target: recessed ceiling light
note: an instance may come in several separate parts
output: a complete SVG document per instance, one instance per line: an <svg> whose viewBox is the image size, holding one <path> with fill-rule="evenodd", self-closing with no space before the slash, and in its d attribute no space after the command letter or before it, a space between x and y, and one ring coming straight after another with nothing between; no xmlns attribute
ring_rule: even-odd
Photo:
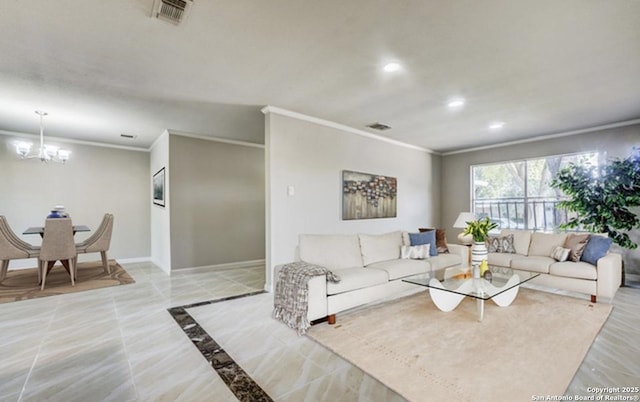
<svg viewBox="0 0 640 402"><path fill-rule="evenodd" d="M400 70L401 69L401 65L399 63L395 62L391 62L384 65L383 70L386 72L396 72Z"/></svg>
<svg viewBox="0 0 640 402"><path fill-rule="evenodd" d="M451 100L450 100L447 105L450 108L458 108L464 106L465 102L465 99L463 98L456 98Z"/></svg>
<svg viewBox="0 0 640 402"><path fill-rule="evenodd" d="M506 123L505 122L497 121L498 122L494 122L489 125L489 129L495 130L503 128Z"/></svg>

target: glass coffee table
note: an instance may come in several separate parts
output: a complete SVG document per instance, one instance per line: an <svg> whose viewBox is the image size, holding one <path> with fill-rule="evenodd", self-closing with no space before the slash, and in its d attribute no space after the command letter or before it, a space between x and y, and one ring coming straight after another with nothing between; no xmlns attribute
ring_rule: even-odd
<svg viewBox="0 0 640 402"><path fill-rule="evenodd" d="M489 270L493 273L490 281L483 278L472 278L471 267L453 267L436 270L427 273L411 276L401 281L429 288L431 298L435 305L442 311L448 312L454 310L466 296L476 300L478 322L483 320L485 300L493 300L497 305L502 307L509 306L517 295L520 285L540 275L540 273L514 270L507 268L490 266Z"/></svg>

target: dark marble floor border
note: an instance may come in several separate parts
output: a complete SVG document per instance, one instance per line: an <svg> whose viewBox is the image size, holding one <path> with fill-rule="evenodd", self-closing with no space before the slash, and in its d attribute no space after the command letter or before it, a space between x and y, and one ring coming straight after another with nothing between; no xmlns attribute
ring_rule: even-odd
<svg viewBox="0 0 640 402"><path fill-rule="evenodd" d="M243 402L273 402L272 398L230 357L227 353L195 320L186 310L187 309L235 299L247 297L265 293L265 290L249 293L169 308L168 311L189 338L237 398Z"/></svg>

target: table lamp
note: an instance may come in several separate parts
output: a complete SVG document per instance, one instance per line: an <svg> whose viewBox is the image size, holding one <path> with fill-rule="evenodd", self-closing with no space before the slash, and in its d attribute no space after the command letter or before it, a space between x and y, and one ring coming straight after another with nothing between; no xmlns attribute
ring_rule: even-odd
<svg viewBox="0 0 640 402"><path fill-rule="evenodd" d="M468 226L466 222L477 220L474 214L470 212L461 212L453 225L454 228L459 228L464 229ZM458 239L461 244L467 245L471 245L473 242L473 238L471 234L465 235L463 231L458 235Z"/></svg>

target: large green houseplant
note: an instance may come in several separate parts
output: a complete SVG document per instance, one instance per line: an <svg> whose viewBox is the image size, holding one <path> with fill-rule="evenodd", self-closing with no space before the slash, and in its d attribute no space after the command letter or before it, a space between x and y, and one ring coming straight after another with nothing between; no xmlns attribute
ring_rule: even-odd
<svg viewBox="0 0 640 402"><path fill-rule="evenodd" d="M491 221L489 217L485 217L485 218L473 221L466 222L467 226L462 234L467 235L472 235L474 242L484 242L489 236L489 232L497 227L497 223Z"/></svg>
<svg viewBox="0 0 640 402"><path fill-rule="evenodd" d="M633 148L632 153L625 159L613 159L604 164L596 166L587 164L571 164L560 171L552 181L551 186L562 190L568 199L559 203L559 207L578 214L563 225L559 228L568 229L581 227L588 231L599 233L607 233L613 242L624 248L633 249L637 248L637 244L633 242L625 231L640 228L640 220L638 215L631 210L640 205L640 148Z"/></svg>

